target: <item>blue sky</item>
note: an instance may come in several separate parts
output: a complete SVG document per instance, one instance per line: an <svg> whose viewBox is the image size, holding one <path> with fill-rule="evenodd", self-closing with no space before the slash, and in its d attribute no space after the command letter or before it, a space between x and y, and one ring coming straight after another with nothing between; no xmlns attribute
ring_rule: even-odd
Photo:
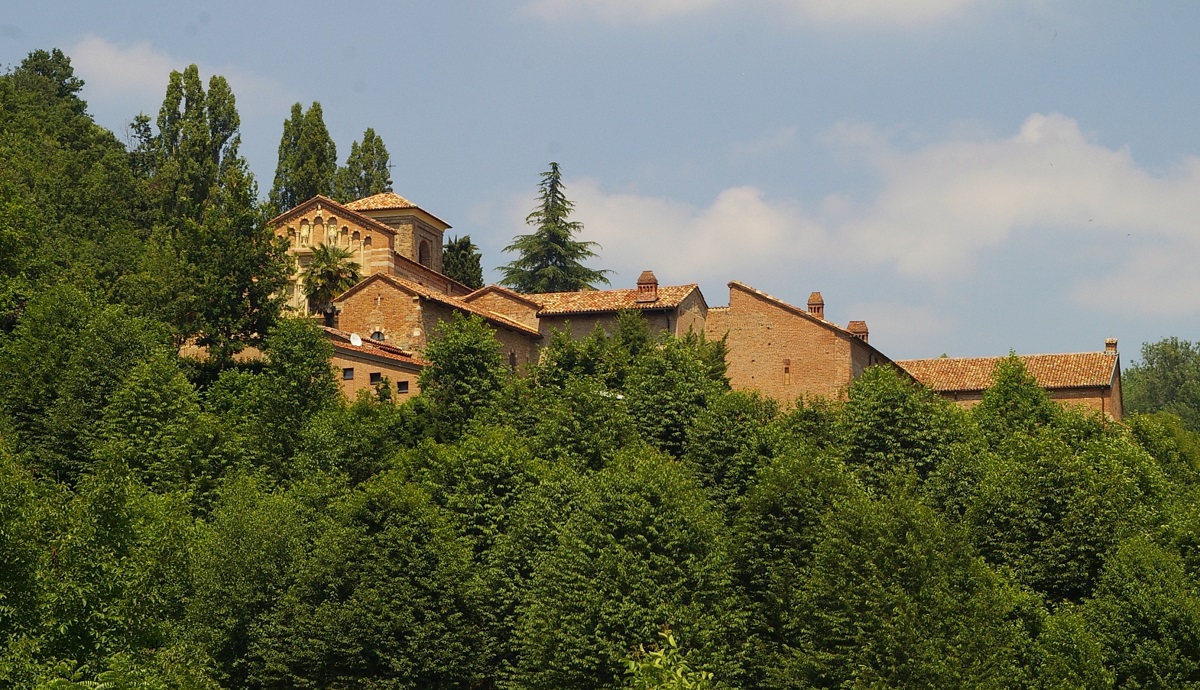
<svg viewBox="0 0 1200 690"><path fill-rule="evenodd" d="M540 172L559 161L586 238L603 245L593 266L612 269L614 287L632 287L640 271L653 268L662 283L699 282L710 306L728 303L727 281L738 280L802 306L812 290L822 291L831 321L867 320L873 344L894 358L1099 350L1106 337L1119 337L1126 364L1138 357L1139 344L1171 335L1200 341L1200 41L1200 3L1016 0L447 0L443 2L207 2L199 4L117 1L20 3L0 16L0 63L12 67L32 49L60 47L71 56L96 120L119 133L138 112L157 113L169 72L192 63L231 80L242 117L243 148L265 194L271 183L282 125L292 103L319 101L342 158L368 126L382 135L394 161L395 190L475 239L489 270L509 260L500 249L525 227Z"/></svg>

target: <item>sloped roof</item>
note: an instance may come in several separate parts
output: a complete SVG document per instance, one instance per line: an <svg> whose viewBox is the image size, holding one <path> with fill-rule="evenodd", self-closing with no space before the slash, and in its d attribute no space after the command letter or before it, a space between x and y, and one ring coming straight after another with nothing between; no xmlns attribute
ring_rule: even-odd
<svg viewBox="0 0 1200 690"><path fill-rule="evenodd" d="M351 333L328 327L322 327L329 338L334 341L336 346L355 351L420 367L427 364L412 353L397 347L362 337L362 344L357 346L352 344L350 339Z"/></svg>
<svg viewBox="0 0 1200 690"><path fill-rule="evenodd" d="M418 208L414 203L391 191L386 191L349 202L345 206L355 211L378 210L407 209Z"/></svg>
<svg viewBox="0 0 1200 690"><path fill-rule="evenodd" d="M282 224L294 217L302 215L314 206L319 205L329 208L333 215L353 218L358 224L374 228L389 235L396 235L395 229L377 220L361 214L348 206L321 195L317 195L287 210L268 221L268 225L274 227Z"/></svg>
<svg viewBox="0 0 1200 690"><path fill-rule="evenodd" d="M414 293L423 299L434 301L470 314L474 314L494 324L530 335L542 337L539 331L501 314L480 308L459 298L444 294L408 280L383 273L375 273L357 284L336 298L334 302L341 302L364 289L370 283L379 280L391 283L395 287Z"/></svg>
<svg viewBox="0 0 1200 690"><path fill-rule="evenodd" d="M387 191L349 202L345 206L352 210L360 212L395 210L416 210L441 224L449 228L450 224L403 197L391 191Z"/></svg>
<svg viewBox="0 0 1200 690"><path fill-rule="evenodd" d="M1088 353L1025 355L1019 357L1041 388L1050 389L1109 387L1117 374L1118 358L1114 353L1092 352ZM996 365L1004 357L942 358L907 360L896 362L921 383L938 392L970 392L983 391L992 385L992 374Z"/></svg>
<svg viewBox="0 0 1200 690"><path fill-rule="evenodd" d="M645 298L637 289L589 290L573 292L530 294L525 296L540 305L539 316L613 312L625 309L650 310L677 308L693 291L698 291L697 283L678 286L658 286L657 291L658 299L652 302L638 301L639 297Z"/></svg>
<svg viewBox="0 0 1200 690"><path fill-rule="evenodd" d="M478 289L462 297L464 301L472 302L488 294L495 293L517 302L523 303L535 309L540 307L539 303L531 299L530 296L524 295L498 285L489 285Z"/></svg>

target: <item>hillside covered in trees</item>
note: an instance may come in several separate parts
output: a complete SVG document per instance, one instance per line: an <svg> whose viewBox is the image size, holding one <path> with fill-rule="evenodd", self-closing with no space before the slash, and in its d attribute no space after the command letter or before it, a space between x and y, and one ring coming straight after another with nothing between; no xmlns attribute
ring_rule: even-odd
<svg viewBox="0 0 1200 690"><path fill-rule="evenodd" d="M129 148L90 120L65 55L39 50L0 81L0 412L0 685L19 688L547 688L685 687L740 688L1171 688L1200 686L1200 442L1178 415L1160 410L1171 378L1151 355L1133 378L1142 412L1121 425L1052 405L1013 357L1002 363L982 404L966 412L886 368L869 369L839 401L809 400L788 409L725 385L721 343L653 336L637 315L623 315L618 331L577 341L557 336L527 376L511 374L485 324L456 320L428 347L419 397L397 405L387 385L354 401L341 397L329 365L330 346L313 323L281 316L275 291L290 267L268 231L257 188L239 157L234 97L218 76L203 87L194 69L173 76L155 126L144 117ZM179 344L195 339L209 348L205 362L180 358ZM245 364L233 355L253 344L265 357Z"/></svg>

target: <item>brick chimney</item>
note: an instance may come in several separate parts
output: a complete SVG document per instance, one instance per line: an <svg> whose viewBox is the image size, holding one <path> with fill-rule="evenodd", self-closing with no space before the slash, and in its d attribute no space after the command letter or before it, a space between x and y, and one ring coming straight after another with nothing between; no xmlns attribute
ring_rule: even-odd
<svg viewBox="0 0 1200 690"><path fill-rule="evenodd" d="M808 312L812 315L823 320L824 320L824 302L820 292L812 292L808 300Z"/></svg>
<svg viewBox="0 0 1200 690"><path fill-rule="evenodd" d="M856 321L850 321L846 329L853 335L859 338L865 342L868 342L869 331L865 321L858 320Z"/></svg>
<svg viewBox="0 0 1200 690"><path fill-rule="evenodd" d="M652 271L647 270L642 272L637 281L637 295L635 301L639 303L648 303L658 301L658 282L656 277Z"/></svg>
<svg viewBox="0 0 1200 690"><path fill-rule="evenodd" d="M1117 354L1117 348L1118 340L1115 338L1107 338L1105 341L1105 352L1109 354Z"/></svg>

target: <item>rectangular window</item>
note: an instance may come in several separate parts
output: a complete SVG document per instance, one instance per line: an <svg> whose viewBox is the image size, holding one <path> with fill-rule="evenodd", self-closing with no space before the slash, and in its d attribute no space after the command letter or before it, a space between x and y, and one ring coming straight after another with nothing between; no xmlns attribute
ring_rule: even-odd
<svg viewBox="0 0 1200 690"><path fill-rule="evenodd" d="M354 380L354 368L343 368L342 372L342 376L343 380Z"/></svg>
<svg viewBox="0 0 1200 690"><path fill-rule="evenodd" d="M378 372L371 372L369 375L371 385L376 385L381 383L383 377L382 373Z"/></svg>
<svg viewBox="0 0 1200 690"><path fill-rule="evenodd" d="M409 391L409 381L397 381L397 392L407 394Z"/></svg>

